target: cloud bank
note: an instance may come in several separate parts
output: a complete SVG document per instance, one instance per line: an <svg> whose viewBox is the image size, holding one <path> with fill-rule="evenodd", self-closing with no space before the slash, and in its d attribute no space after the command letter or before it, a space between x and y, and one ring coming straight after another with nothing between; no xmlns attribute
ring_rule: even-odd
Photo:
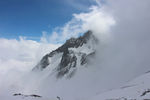
<svg viewBox="0 0 150 100"><path fill-rule="evenodd" d="M12 89L17 90L17 87L18 89L20 82L23 80L21 79L26 73L30 72L33 67L41 58L42 56L51 51L55 49L60 45L58 43L57 45L51 44L47 44L42 42L38 42L31 40L26 40L26 39L22 37L21 36L19 40L14 39L10 39L0 38L0 97L4 96L4 94L3 96L4 91L8 90ZM9 92L7 91L6 94L8 94ZM7 96L5 94L6 98Z"/></svg>

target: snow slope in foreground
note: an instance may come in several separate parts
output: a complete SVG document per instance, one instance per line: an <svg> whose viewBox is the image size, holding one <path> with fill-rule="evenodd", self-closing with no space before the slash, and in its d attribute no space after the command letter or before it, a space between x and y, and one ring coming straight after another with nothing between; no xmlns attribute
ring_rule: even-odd
<svg viewBox="0 0 150 100"><path fill-rule="evenodd" d="M138 77L132 81L125 85L119 88L120 89L112 90L108 91L104 93L98 94L90 100L150 100L150 72L148 72L143 75L139 77Z"/></svg>
<svg viewBox="0 0 150 100"><path fill-rule="evenodd" d="M90 99L88 100L150 100L150 72L148 72L143 75L129 82L125 85L117 89L111 90L108 91L100 94L98 94ZM43 97L43 96L39 98L37 97L25 96L23 95L13 96L13 94L10 95L9 92L7 98L5 95L4 99L2 96L3 100L10 100L8 99L15 100L58 100L58 98L57 97L52 99L45 97Z"/></svg>

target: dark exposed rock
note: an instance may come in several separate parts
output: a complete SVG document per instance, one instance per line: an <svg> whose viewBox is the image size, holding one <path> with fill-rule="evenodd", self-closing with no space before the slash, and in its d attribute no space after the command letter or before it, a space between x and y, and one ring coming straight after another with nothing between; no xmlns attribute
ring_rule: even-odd
<svg viewBox="0 0 150 100"><path fill-rule="evenodd" d="M150 73L150 71L146 71L148 72L144 72L146 73Z"/></svg>
<svg viewBox="0 0 150 100"><path fill-rule="evenodd" d="M76 66L77 61L77 57L73 54L71 53L73 52L69 52L67 49L66 52L64 52L60 63L58 68L57 69L58 73L57 76L58 78L63 76L64 75L69 72L70 68L75 68Z"/></svg>
<svg viewBox="0 0 150 100"><path fill-rule="evenodd" d="M59 96L56 97L58 98L56 99L61 100Z"/></svg>
<svg viewBox="0 0 150 100"><path fill-rule="evenodd" d="M35 97L39 97L39 98L43 96L36 95L34 94L28 96Z"/></svg>
<svg viewBox="0 0 150 100"><path fill-rule="evenodd" d="M13 94L13 96L18 96L23 94L20 93L17 93Z"/></svg>
<svg viewBox="0 0 150 100"><path fill-rule="evenodd" d="M87 55L85 54L82 55L81 60L81 65L83 65L87 63L88 62L88 58L90 58L94 56L95 54L95 52L93 52Z"/></svg>
<svg viewBox="0 0 150 100"><path fill-rule="evenodd" d="M150 93L150 89L147 89L147 90L143 92L141 96L144 96L148 93Z"/></svg>
<svg viewBox="0 0 150 100"><path fill-rule="evenodd" d="M20 93L16 93L14 94L13 95L13 96L17 96L30 97L36 97L40 98L43 97L35 94L29 95L25 95Z"/></svg>
<svg viewBox="0 0 150 100"><path fill-rule="evenodd" d="M81 65L85 65L83 64L87 63L87 58L86 60L87 55L85 54L83 54L81 58Z"/></svg>

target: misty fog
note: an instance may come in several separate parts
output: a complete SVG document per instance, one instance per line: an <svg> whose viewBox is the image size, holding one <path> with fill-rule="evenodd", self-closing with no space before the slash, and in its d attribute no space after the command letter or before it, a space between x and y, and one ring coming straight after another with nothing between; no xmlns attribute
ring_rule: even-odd
<svg viewBox="0 0 150 100"><path fill-rule="evenodd" d="M0 39L0 99L3 98L3 100L10 100L12 93L39 94L43 96L48 97L54 98L59 96L65 100L81 100L88 99L94 96L99 93L113 89L119 87L127 82L144 73L150 70L150 52L149 54L150 48L150 15L149 11L150 7L150 0L107 0L105 4L101 5L93 5L90 9L89 7L89 12L84 13L74 14L72 20L68 22L62 27L58 29L54 29L53 33L48 37L42 37L48 42L42 42L44 41L37 42L30 40L23 39L19 41L20 40L14 40ZM77 37L82 33L86 32L88 30L92 30L94 35L99 39L99 44L96 51L96 56L87 67L79 68L74 76L70 79L57 79L52 73L47 71L36 73L31 70L47 52L48 53L53 50L60 46L62 44L55 44L58 42L48 43L52 41L57 41L60 43L73 36Z"/></svg>

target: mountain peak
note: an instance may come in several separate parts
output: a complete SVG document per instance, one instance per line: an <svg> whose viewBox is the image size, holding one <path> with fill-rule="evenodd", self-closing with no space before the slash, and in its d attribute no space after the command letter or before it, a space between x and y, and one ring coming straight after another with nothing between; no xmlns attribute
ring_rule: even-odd
<svg viewBox="0 0 150 100"><path fill-rule="evenodd" d="M55 50L51 52L50 53L45 55L41 60L33 69L33 71L38 70L42 71L50 67L54 67L56 73L56 77L59 78L65 76L63 75L67 75L67 77L71 77L73 76L75 72L78 67L84 66L86 65L88 61L87 61L90 56L95 54L95 45L97 44L97 40L93 34L92 31L87 31L84 35L77 38L73 38L73 37L68 40L61 46Z"/></svg>

